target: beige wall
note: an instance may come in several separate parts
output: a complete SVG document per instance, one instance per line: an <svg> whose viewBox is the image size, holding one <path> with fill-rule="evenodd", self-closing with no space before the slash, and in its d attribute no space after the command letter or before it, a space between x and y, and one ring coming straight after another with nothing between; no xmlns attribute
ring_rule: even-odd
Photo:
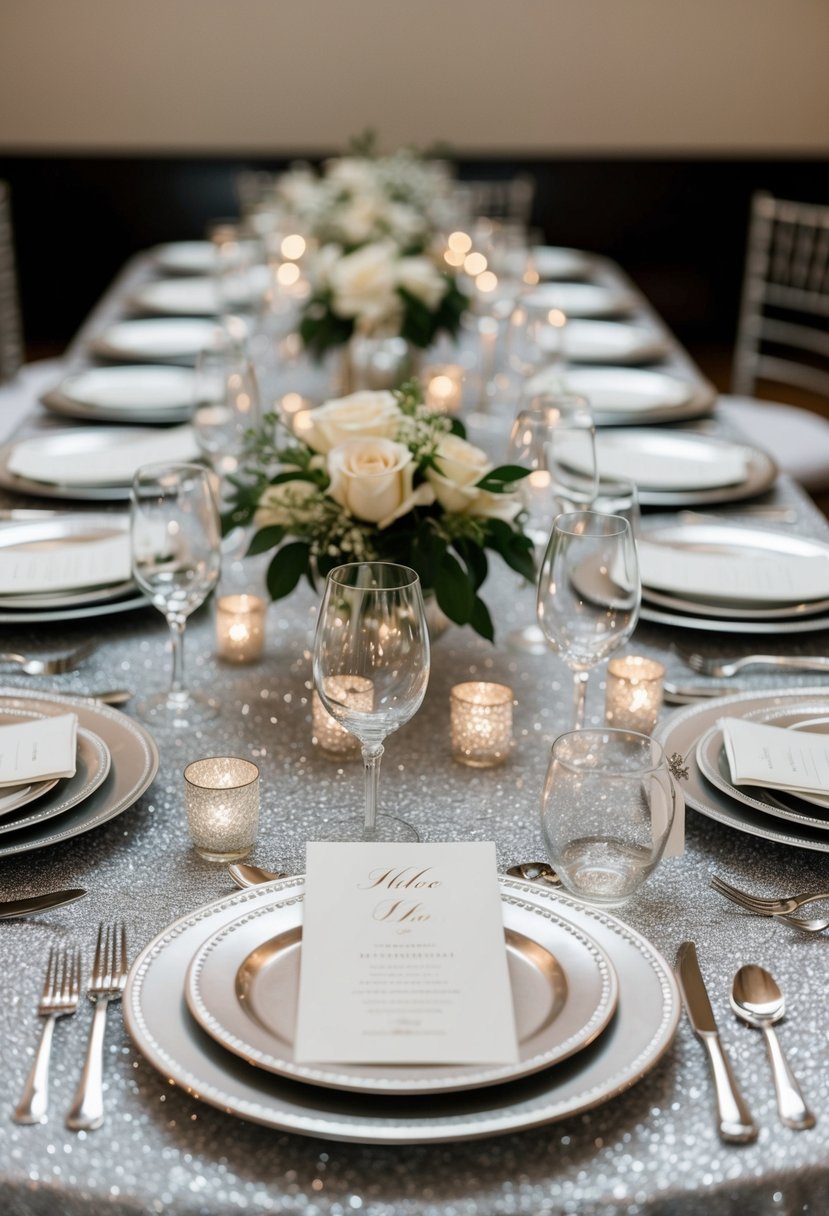
<svg viewBox="0 0 829 1216"><path fill-rule="evenodd" d="M0 0L0 149L262 152L332 150L369 125L378 128L384 146L443 138L460 151L543 153L573 151L708 151L827 152L829 146L829 0Z"/></svg>

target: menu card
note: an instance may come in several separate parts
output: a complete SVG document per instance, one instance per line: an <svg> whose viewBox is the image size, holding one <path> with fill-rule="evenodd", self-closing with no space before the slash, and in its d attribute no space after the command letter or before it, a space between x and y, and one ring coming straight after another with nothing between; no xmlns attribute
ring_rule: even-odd
<svg viewBox="0 0 829 1216"><path fill-rule="evenodd" d="M774 726L725 717L721 722L726 753L733 782L739 785L761 785L769 788L829 795L829 735Z"/></svg>
<svg viewBox="0 0 829 1216"><path fill-rule="evenodd" d="M76 747L77 715L65 714L0 727L0 787L8 787L33 781L72 776L76 770Z"/></svg>
<svg viewBox="0 0 829 1216"><path fill-rule="evenodd" d="M516 1063L518 1052L493 843L308 843L295 1059L299 1062L402 1064Z"/></svg>
<svg viewBox="0 0 829 1216"><path fill-rule="evenodd" d="M639 541L638 548L641 577L645 586L666 590L696 598L715 597L719 601L771 604L799 603L829 597L829 558L809 557L768 552L762 556L742 556L735 553L694 552L687 548L673 548L667 544Z"/></svg>
<svg viewBox="0 0 829 1216"><path fill-rule="evenodd" d="M124 531L117 535L104 537L100 539L56 544L52 543L32 548L22 546L0 550L0 592L5 595L60 591L99 586L121 582L131 578L131 559L129 535Z"/></svg>

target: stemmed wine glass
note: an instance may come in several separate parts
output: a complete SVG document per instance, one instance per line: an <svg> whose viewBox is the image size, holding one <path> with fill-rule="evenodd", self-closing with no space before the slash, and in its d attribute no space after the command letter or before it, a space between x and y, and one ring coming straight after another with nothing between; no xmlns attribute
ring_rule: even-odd
<svg viewBox="0 0 829 1216"><path fill-rule="evenodd" d="M412 569L391 563L367 562L339 566L329 573L316 628L313 664L315 686L322 703L331 715L360 740L365 771L365 811L363 823L356 819L336 826L333 839L417 841L418 835L412 826L395 817L377 814L379 775L384 739L410 719L422 704L429 677L430 647L419 578Z"/></svg>
<svg viewBox="0 0 829 1216"><path fill-rule="evenodd" d="M630 523L620 516L606 515L591 511L578 511L557 516L541 566L538 588L537 609L539 623L547 639L574 673L574 725L581 730L584 724L586 689L589 671L621 646L631 635L637 623L641 601L641 586L635 542Z"/></svg>
<svg viewBox="0 0 829 1216"><path fill-rule="evenodd" d="M238 469L241 458L249 446L249 434L261 424L261 414L258 385L253 367L243 350L228 334L198 354L195 370L195 406L192 421L197 444L220 480Z"/></svg>
<svg viewBox="0 0 829 1216"><path fill-rule="evenodd" d="M220 521L208 470L200 466L187 464L174 465L155 464L139 467L132 484L130 527L132 566L135 579L167 621L171 636L173 660L172 680L169 692L156 694L139 703L139 712L156 724L186 729L215 717L219 706L208 697L185 688L183 665L183 641L187 617L204 602L220 575Z"/></svg>

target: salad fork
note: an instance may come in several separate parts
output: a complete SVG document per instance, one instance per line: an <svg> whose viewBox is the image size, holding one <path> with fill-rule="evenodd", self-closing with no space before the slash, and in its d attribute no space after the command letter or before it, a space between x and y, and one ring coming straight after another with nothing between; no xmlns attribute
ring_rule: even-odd
<svg viewBox="0 0 829 1216"><path fill-rule="evenodd" d="M829 900L829 892L805 893L789 897L767 898L754 896L733 886L717 876L712 876L710 886L734 902L757 914L769 916L779 916L792 913L808 903Z"/></svg>
<svg viewBox="0 0 829 1216"><path fill-rule="evenodd" d="M47 1116L49 1067L54 1026L58 1017L75 1013L80 1000L81 960L80 950L56 950L53 946L49 953L43 988L37 1010L38 1016L44 1019L40 1042L20 1101L14 1112L14 1122L27 1125L44 1122Z"/></svg>
<svg viewBox="0 0 829 1216"><path fill-rule="evenodd" d="M700 653L686 650L679 644L675 644L677 651L688 666L697 673L718 678L729 678L748 666L759 665L801 671L818 671L829 672L829 656L768 655L764 654L753 654L729 660L711 658Z"/></svg>
<svg viewBox="0 0 829 1216"><path fill-rule="evenodd" d="M0 663L15 664L27 675L58 675L75 669L79 663L91 654L96 647L96 643L88 642L65 654L46 658L39 658L28 656L15 652L0 653Z"/></svg>
<svg viewBox="0 0 829 1216"><path fill-rule="evenodd" d="M74 1100L66 1118L66 1126L72 1130L94 1130L103 1124L103 1053L106 1013L109 1001L120 997L125 986L128 971L126 933L123 923L106 926L102 923L99 929L93 966L87 995L95 1007L87 1048L87 1054Z"/></svg>

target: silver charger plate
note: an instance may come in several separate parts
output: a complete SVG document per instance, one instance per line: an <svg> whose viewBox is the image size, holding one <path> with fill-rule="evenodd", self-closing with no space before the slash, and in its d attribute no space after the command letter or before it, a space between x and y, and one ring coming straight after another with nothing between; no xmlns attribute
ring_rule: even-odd
<svg viewBox="0 0 829 1216"><path fill-rule="evenodd" d="M10 688L0 688L0 708L7 711L42 712L48 715L64 714L70 710L77 714L80 728L96 734L110 751L111 768L104 782L93 792L72 808L63 811L58 819L30 825L8 833L0 844L0 858L52 845L88 832L122 813L132 806L151 784L158 770L159 758L155 742L145 728L116 709L92 701Z"/></svg>
<svg viewBox="0 0 829 1216"><path fill-rule="evenodd" d="M4 817L0 825L0 836L18 831L61 815L81 803L104 783L111 767L111 755L108 747L98 735L79 724L77 731L77 767L74 775L54 783L50 797L44 792L34 809L21 815L15 814L13 818ZM40 720L51 715L44 711L7 706L0 698L0 725L8 725L29 720Z"/></svg>
<svg viewBox="0 0 829 1216"><path fill-rule="evenodd" d="M162 424L188 421L192 413L195 400L195 372L190 368L167 365L141 364L88 368L64 377L56 387L43 394L40 399L47 408L62 415L89 421L149 424Z"/></svg>
<svg viewBox="0 0 829 1216"><path fill-rule="evenodd" d="M99 512L91 513L56 514L53 518L13 521L0 525L0 549L58 549L64 544L77 544L87 539L91 543L109 536L128 533L129 521L125 515ZM99 603L121 598L135 590L135 582L131 579L117 583L62 591L0 595L0 608L19 609L57 609Z"/></svg>
<svg viewBox="0 0 829 1216"><path fill-rule="evenodd" d="M829 561L829 543L817 539L736 524L678 524L670 526L647 527L642 530L643 540L691 552L706 552L743 557L774 555ZM643 586L643 597L653 604L675 610L723 619L743 621L773 621L811 616L829 611L829 597L797 603L755 603L709 596L690 599L668 591Z"/></svg>
<svg viewBox="0 0 829 1216"><path fill-rule="evenodd" d="M58 608L16 609L0 609L0 624L27 624L89 619L147 608L151 605L151 600L142 592L137 590L123 598L108 600L98 603L79 606L75 604Z"/></svg>
<svg viewBox="0 0 829 1216"><path fill-rule="evenodd" d="M514 880L501 880L502 899L531 911L553 909L595 940L611 960L619 979L619 1003L614 1018L596 1042L567 1061L509 1085L421 1098L367 1095L292 1082L252 1066L225 1050L200 1028L188 1011L183 990L186 971L203 941L257 906L283 907L302 899L303 879L298 877L239 892L191 913L164 929L142 952L131 969L123 999L124 1020L137 1048L155 1068L190 1094L229 1113L281 1130L327 1139L376 1144L436 1143L485 1137L542 1125L592 1108L627 1090L656 1065L673 1041L681 1008L671 968L647 940L611 915Z"/></svg>
<svg viewBox="0 0 829 1216"><path fill-rule="evenodd" d="M821 613L811 616L777 619L773 621L755 621L742 618L737 620L712 617L657 608L643 600L640 611L640 619L674 628L687 628L693 630L744 635L776 635L818 632L829 629L829 614Z"/></svg>
<svg viewBox="0 0 829 1216"><path fill-rule="evenodd" d="M215 321L203 318L164 317L160 318L129 320L115 323L89 340L89 349L100 357L112 360L193 365L200 352L208 348L215 340L217 326Z"/></svg>
<svg viewBox="0 0 829 1216"><path fill-rule="evenodd" d="M577 319L568 322L555 338L555 349L561 343L565 358L568 362L628 365L658 361L666 355L669 349L668 339L662 332L641 323Z"/></svg>
<svg viewBox="0 0 829 1216"><path fill-rule="evenodd" d="M0 792L0 816L3 816L33 801L54 788L57 784L58 779L54 778L49 780L37 781L9 788L7 793Z"/></svg>
<svg viewBox="0 0 829 1216"><path fill-rule="evenodd" d="M630 292L621 287L595 283L559 281L546 283L532 289L522 296L522 302L535 306L560 309L570 318L600 318L623 315L632 312L636 305L635 299Z"/></svg>
<svg viewBox="0 0 829 1216"><path fill-rule="evenodd" d="M774 842L829 853L829 833L806 825L790 824L784 826L779 818L760 813L743 805L707 781L699 767L695 753L698 740L723 716L744 717L755 711L798 706L825 697L825 688L809 687L773 692L746 692L707 701L674 711L654 732L654 738L660 742L668 755L675 752L683 756L689 775L681 783L687 805L706 817L739 831Z"/></svg>
<svg viewBox="0 0 829 1216"><path fill-rule="evenodd" d="M127 302L132 309L145 313L164 316L216 317L221 309L221 301L215 280L210 277L178 277L148 283L134 291L128 298Z"/></svg>
<svg viewBox="0 0 829 1216"><path fill-rule="evenodd" d="M216 257L216 246L210 240L193 240L167 243L159 246L154 250L154 257L157 265L166 272L180 274L208 275L214 270Z"/></svg>
<svg viewBox="0 0 829 1216"><path fill-rule="evenodd" d="M552 280L589 277L593 269L595 262L593 257L585 251L565 247L551 246L534 246L531 251L532 265L542 280Z"/></svg>
<svg viewBox="0 0 829 1216"><path fill-rule="evenodd" d="M552 1065L580 1051L600 1035L613 1015L619 993L614 968L594 940L551 908L529 910L507 900L503 904L506 947L520 1055L519 1063L503 1066L376 1066L301 1064L294 1061L293 1050L302 943L302 906L298 901L276 909L266 906L251 910L207 940L193 958L184 992L191 1012L202 1027L224 1047L261 1068L300 1082L365 1093L418 1095L468 1089L512 1081Z"/></svg>

